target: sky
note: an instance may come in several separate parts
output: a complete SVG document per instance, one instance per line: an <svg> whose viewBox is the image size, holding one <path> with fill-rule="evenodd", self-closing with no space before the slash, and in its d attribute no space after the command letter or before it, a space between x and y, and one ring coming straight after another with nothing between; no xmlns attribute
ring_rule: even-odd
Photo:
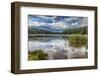
<svg viewBox="0 0 100 76"><path fill-rule="evenodd" d="M28 15L28 26L37 26L35 27L42 26L47 26L51 28L61 29L73 27L73 26L75 27L78 26L76 27L83 26L87 26L88 24L88 18L86 17L82 17L68 16L53 16L39 15Z"/></svg>

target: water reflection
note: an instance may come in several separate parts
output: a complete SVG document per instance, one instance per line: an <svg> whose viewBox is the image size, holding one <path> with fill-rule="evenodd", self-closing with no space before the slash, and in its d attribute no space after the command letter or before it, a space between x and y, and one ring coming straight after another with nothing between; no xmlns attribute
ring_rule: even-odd
<svg viewBox="0 0 100 76"><path fill-rule="evenodd" d="M47 49L55 47L63 48L64 49L67 43L67 38L63 37L32 37L34 38L29 38L29 51L33 51L37 49Z"/></svg>
<svg viewBox="0 0 100 76"><path fill-rule="evenodd" d="M85 46L80 48L71 47L68 42L68 36L61 36L59 37L55 36L57 37L53 36L45 37L31 36L30 38L29 36L28 47L28 51L30 52L34 52L34 50L39 50L40 49L44 51L44 53L48 54L48 59L47 57L48 60L53 59L66 59L81 58L87 58L87 54L86 56L87 50Z"/></svg>

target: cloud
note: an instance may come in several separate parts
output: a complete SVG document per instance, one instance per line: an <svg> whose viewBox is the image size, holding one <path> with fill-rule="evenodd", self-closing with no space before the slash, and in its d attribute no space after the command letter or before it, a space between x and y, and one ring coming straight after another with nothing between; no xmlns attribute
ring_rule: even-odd
<svg viewBox="0 0 100 76"><path fill-rule="evenodd" d="M30 16L29 14L29 26L48 26L53 29L61 29L68 28L74 26L87 26L88 24L88 18L86 17L81 17L67 16L34 16L36 15Z"/></svg>
<svg viewBox="0 0 100 76"><path fill-rule="evenodd" d="M78 25L78 22L75 22L70 25L72 26Z"/></svg>
<svg viewBox="0 0 100 76"><path fill-rule="evenodd" d="M84 20L82 21L82 23L83 21L82 26L87 26L88 24L88 18L86 17L82 19Z"/></svg>
<svg viewBox="0 0 100 76"><path fill-rule="evenodd" d="M58 22L55 23L55 22L49 25L53 26L51 27L57 29L61 29L68 28L68 26L62 21Z"/></svg>
<svg viewBox="0 0 100 76"><path fill-rule="evenodd" d="M51 19L51 20L57 17L55 16L36 16L41 18L44 19Z"/></svg>
<svg viewBox="0 0 100 76"><path fill-rule="evenodd" d="M69 25L74 26L87 26L88 24L88 18L86 17L70 17L68 18L64 18L64 21L67 23L69 23Z"/></svg>
<svg viewBox="0 0 100 76"><path fill-rule="evenodd" d="M33 22L28 26L36 26L47 25L47 23L35 21Z"/></svg>

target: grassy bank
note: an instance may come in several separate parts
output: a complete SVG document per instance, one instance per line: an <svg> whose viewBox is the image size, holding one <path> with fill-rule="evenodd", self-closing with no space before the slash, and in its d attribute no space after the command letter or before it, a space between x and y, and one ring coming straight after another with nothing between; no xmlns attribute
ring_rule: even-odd
<svg viewBox="0 0 100 76"><path fill-rule="evenodd" d="M29 52L28 55L28 59L29 61L34 60L46 60L48 55L49 54L44 53L43 50L39 49L40 50L34 50L33 52Z"/></svg>
<svg viewBox="0 0 100 76"><path fill-rule="evenodd" d="M87 46L88 40L87 36L88 37L89 36L76 35L72 36L69 36L69 45L75 47Z"/></svg>

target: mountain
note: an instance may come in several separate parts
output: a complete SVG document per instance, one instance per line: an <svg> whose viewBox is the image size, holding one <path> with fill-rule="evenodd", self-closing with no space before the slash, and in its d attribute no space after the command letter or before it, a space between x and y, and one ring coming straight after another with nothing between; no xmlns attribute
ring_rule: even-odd
<svg viewBox="0 0 100 76"><path fill-rule="evenodd" d="M43 30L56 33L58 32L59 33L63 32L63 29L59 29L53 28L49 26L38 26L37 29Z"/></svg>
<svg viewBox="0 0 100 76"><path fill-rule="evenodd" d="M63 34L88 34L88 26L83 26L79 27L71 28L64 29Z"/></svg>
<svg viewBox="0 0 100 76"><path fill-rule="evenodd" d="M49 26L36 26L32 27L34 26L29 26L28 30L30 34L31 33L62 33L63 31L63 29L58 29L52 28Z"/></svg>
<svg viewBox="0 0 100 76"><path fill-rule="evenodd" d="M53 31L52 33L52 30L48 30L50 31L44 29L43 27L43 29L34 27L29 27L28 29L28 33L31 34L57 34L61 32Z"/></svg>
<svg viewBox="0 0 100 76"><path fill-rule="evenodd" d="M74 27L62 29L51 28L50 26L36 26L32 27L34 26L29 26L28 31L29 34L87 34L88 32L88 26Z"/></svg>

